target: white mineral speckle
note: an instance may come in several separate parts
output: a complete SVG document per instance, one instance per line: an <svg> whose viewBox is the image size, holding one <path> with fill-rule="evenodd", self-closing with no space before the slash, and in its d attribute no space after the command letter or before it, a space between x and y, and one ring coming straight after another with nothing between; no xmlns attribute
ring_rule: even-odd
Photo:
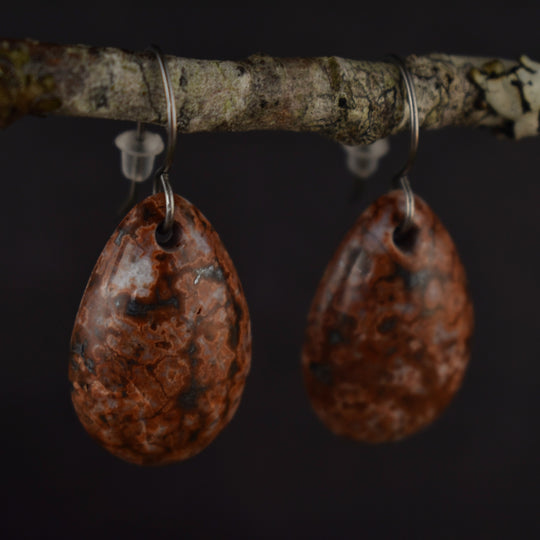
<svg viewBox="0 0 540 540"><path fill-rule="evenodd" d="M147 258L141 258L134 262L130 265L121 267L114 275L109 286L112 293L129 290L134 297L150 296L150 291L157 278L156 272L155 272L151 261Z"/></svg>

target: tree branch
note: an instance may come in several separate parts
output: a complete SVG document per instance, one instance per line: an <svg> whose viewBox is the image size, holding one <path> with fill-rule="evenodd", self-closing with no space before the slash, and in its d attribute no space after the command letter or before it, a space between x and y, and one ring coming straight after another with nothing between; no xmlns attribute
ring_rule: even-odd
<svg viewBox="0 0 540 540"><path fill-rule="evenodd" d="M205 131L291 130L317 132L347 144L366 144L402 130L407 126L408 112L398 68L391 63L359 61L334 57L308 58L275 58L255 54L244 61L219 61L166 57L177 103L179 130L185 133ZM1 40L0 45L0 127L5 127L24 114L53 114L138 121L163 125L166 110L161 78L154 53L135 53L113 48L44 44L29 40ZM417 93L421 127L440 128L451 125L494 127L516 138L537 134L540 105L540 65L523 56L518 62L434 54L426 56L411 56L405 59L413 77Z"/></svg>

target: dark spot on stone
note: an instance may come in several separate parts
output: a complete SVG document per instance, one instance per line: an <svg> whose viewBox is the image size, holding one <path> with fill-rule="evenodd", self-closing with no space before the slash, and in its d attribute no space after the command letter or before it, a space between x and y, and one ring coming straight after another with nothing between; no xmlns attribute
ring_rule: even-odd
<svg viewBox="0 0 540 540"><path fill-rule="evenodd" d="M103 423L108 424L108 422L106 416L102 414L101 415L100 413L99 418Z"/></svg>
<svg viewBox="0 0 540 540"><path fill-rule="evenodd" d="M388 333L392 331L396 326L398 322L398 318L394 316L393 316L385 318L378 326L377 329L379 333Z"/></svg>
<svg viewBox="0 0 540 540"><path fill-rule="evenodd" d="M76 354L82 357L84 353L85 344L81 343L80 341L76 341L72 346L71 351Z"/></svg>
<svg viewBox="0 0 540 540"><path fill-rule="evenodd" d="M337 315L336 331L339 331L344 341L347 341L347 336L351 335L354 331L356 327L356 318L340 311Z"/></svg>
<svg viewBox="0 0 540 540"><path fill-rule="evenodd" d="M86 356L87 341L82 342L84 343L76 342L72 347L72 353L73 353L81 357L86 367L91 373L95 375L95 366L94 361L90 358Z"/></svg>
<svg viewBox="0 0 540 540"><path fill-rule="evenodd" d="M145 316L150 309L151 309L151 305L141 303L132 297L127 304L125 313L130 316L137 317L141 316Z"/></svg>
<svg viewBox="0 0 540 540"><path fill-rule="evenodd" d="M172 297L166 300L159 300L158 302L149 304L145 304L139 301L135 298L130 298L127 303L125 312L127 316L138 317L142 317L146 316L150 312L156 310L162 307L171 306L177 309L179 308L179 303L177 297Z"/></svg>
<svg viewBox="0 0 540 540"><path fill-rule="evenodd" d="M145 350L145 348L143 345L139 344L135 347L135 348L133 353L135 358L139 359L141 357Z"/></svg>
<svg viewBox="0 0 540 540"><path fill-rule="evenodd" d="M159 341L161 342L156 342L155 346L161 349L163 349L167 350L171 348L171 344L169 342L165 341Z"/></svg>
<svg viewBox="0 0 540 540"><path fill-rule="evenodd" d="M202 428L198 428L196 429L190 433L188 440L189 442L193 442L197 440L202 430Z"/></svg>
<svg viewBox="0 0 540 540"><path fill-rule="evenodd" d="M195 217L192 211L190 210L186 210L184 213L184 217L189 221L192 226L196 225L195 224Z"/></svg>
<svg viewBox="0 0 540 540"><path fill-rule="evenodd" d="M237 323L242 320L243 316L243 310L240 304L235 300L233 300L233 307L235 314Z"/></svg>
<svg viewBox="0 0 540 540"><path fill-rule="evenodd" d="M234 351L238 345L239 339L239 323L238 319L235 323L230 326L229 333L228 341L230 346Z"/></svg>
<svg viewBox="0 0 540 540"><path fill-rule="evenodd" d="M147 222L151 221L155 214L155 213L150 207L148 204L143 204L141 208L142 218L142 222Z"/></svg>
<svg viewBox="0 0 540 540"><path fill-rule="evenodd" d="M330 365L326 364L311 362L309 366L310 371L316 380L317 380L323 384L328 385L332 385L332 375Z"/></svg>
<svg viewBox="0 0 540 540"><path fill-rule="evenodd" d="M347 108L347 102L346 98L342 97L340 97L338 101L338 106L341 108Z"/></svg>
<svg viewBox="0 0 540 540"><path fill-rule="evenodd" d="M205 391L205 387L200 386L192 379L189 389L185 390L186 391L180 393L178 397L178 403L181 408L185 410L192 410L197 408L197 402L200 395Z"/></svg>
<svg viewBox="0 0 540 540"><path fill-rule="evenodd" d="M90 372L94 374L95 374L95 366L94 362L91 358L87 357L84 357L84 361L85 365Z"/></svg>
<svg viewBox="0 0 540 540"><path fill-rule="evenodd" d="M187 350L188 359L192 367L197 365L198 364L199 360L196 355L198 352L198 348L196 344L192 341L191 341Z"/></svg>
<svg viewBox="0 0 540 540"><path fill-rule="evenodd" d="M396 269L394 274L388 277L392 281L395 277L402 279L405 289L410 290L412 287L413 278L411 272L402 266L396 263Z"/></svg>
<svg viewBox="0 0 540 540"><path fill-rule="evenodd" d="M239 65L236 67L238 74L238 76L242 76L246 73L246 69L243 66Z"/></svg>
<svg viewBox="0 0 540 540"><path fill-rule="evenodd" d="M345 341L343 337L340 333L340 332L334 329L329 332L329 343L333 345L345 342Z"/></svg>
<svg viewBox="0 0 540 540"><path fill-rule="evenodd" d="M236 359L234 359L231 363L228 372L228 379L232 379L240 370L240 368Z"/></svg>
<svg viewBox="0 0 540 540"><path fill-rule="evenodd" d="M262 99L260 101L260 106L262 109L267 108L265 107L269 104L268 103L266 100Z"/></svg>

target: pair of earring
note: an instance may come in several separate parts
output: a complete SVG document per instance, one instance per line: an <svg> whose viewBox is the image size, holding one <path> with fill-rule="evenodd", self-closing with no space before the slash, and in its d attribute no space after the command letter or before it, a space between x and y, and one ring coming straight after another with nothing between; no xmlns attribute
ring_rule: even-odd
<svg viewBox="0 0 540 540"><path fill-rule="evenodd" d="M93 271L80 304L72 336L69 372L74 408L88 433L114 455L133 463L145 465L165 464L187 459L205 448L232 418L238 406L250 367L251 337L248 308L236 270L214 229L195 206L172 192L168 177L176 141L176 108L169 75L161 52L154 47L165 89L168 121L168 142L165 163L154 177L154 193L128 213L107 243ZM405 192L393 191L377 200L359 219L341 245L322 279L310 312L302 360L307 389L316 412L331 431L365 441L380 441L400 438L427 424L442 410L459 384L468 356L467 342L472 328L472 307L466 291L465 274L449 235L425 203L413 195L406 177L412 161L399 177ZM152 156L163 150L159 141L139 129L116 142L124 150L123 172L134 181L150 175ZM400 66L406 84L417 143L418 118L409 73Z"/></svg>

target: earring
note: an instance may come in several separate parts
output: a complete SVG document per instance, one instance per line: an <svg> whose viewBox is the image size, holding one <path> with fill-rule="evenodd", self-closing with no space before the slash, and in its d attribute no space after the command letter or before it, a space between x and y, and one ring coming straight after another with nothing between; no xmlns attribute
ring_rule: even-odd
<svg viewBox="0 0 540 540"><path fill-rule="evenodd" d="M249 313L239 278L226 250L211 225L196 207L172 191L168 178L176 141L176 110L169 74L160 49L152 47L159 64L167 101L168 143L165 164L154 177L154 194L133 208L122 221L106 245L91 275L77 314L71 340L71 359L69 370L74 408L86 431L111 453L127 461L142 465L166 464L186 459L201 451L216 437L233 416L238 406L250 366L251 342ZM156 193L158 178L164 193Z"/></svg>
<svg viewBox="0 0 540 540"><path fill-rule="evenodd" d="M405 84L411 117L411 149L408 162L397 178L403 189L392 191L376 200L359 218L347 234L330 262L318 287L309 314L302 356L303 375L311 403L320 420L333 432L356 440L375 443L400 439L425 427L443 411L459 387L470 355L469 343L473 329L473 307L468 293L465 272L449 233L425 202L413 194L407 177L415 158L418 142L418 112L414 87L410 73L401 60L396 59Z"/></svg>

